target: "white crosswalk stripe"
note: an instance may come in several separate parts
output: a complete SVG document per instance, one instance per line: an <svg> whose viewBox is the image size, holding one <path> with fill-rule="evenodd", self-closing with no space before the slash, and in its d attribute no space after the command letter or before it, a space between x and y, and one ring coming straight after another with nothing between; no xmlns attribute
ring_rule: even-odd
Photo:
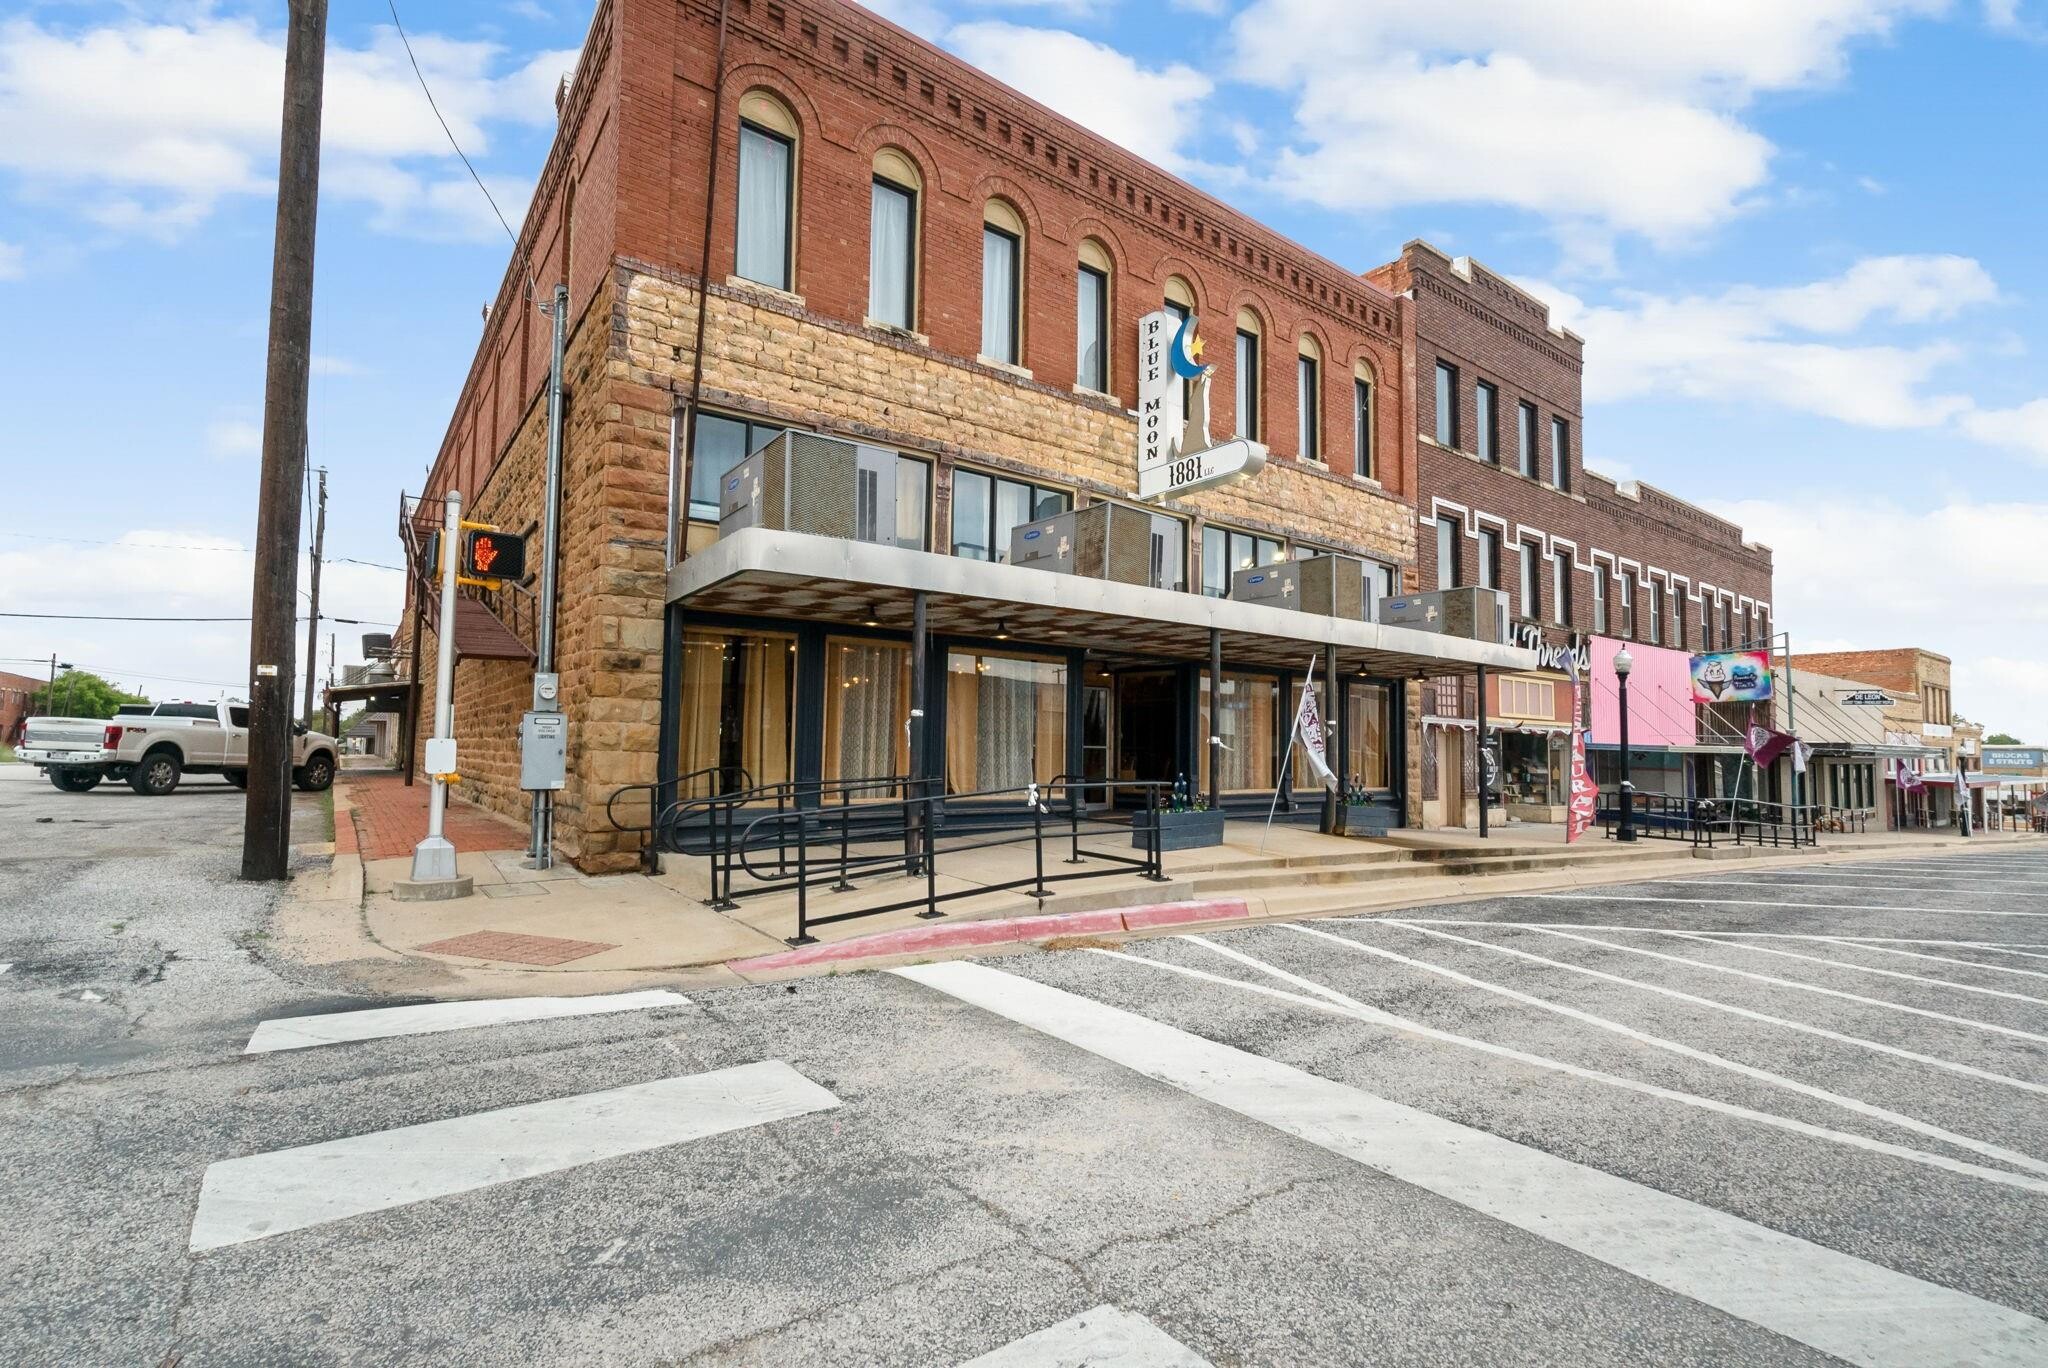
<svg viewBox="0 0 2048 1368"><path fill-rule="evenodd" d="M1059 1040L1659 1286L1839 1358L1871 1368L1973 1363L1993 1368L2039 1363L2048 1357L2048 1324L1981 1298L1932 1284L1731 1215L1069 992L973 962L901 967L893 973Z"/></svg>
<svg viewBox="0 0 2048 1368"><path fill-rule="evenodd" d="M392 1129L214 1163L206 1170L188 1244L194 1252L261 1239L338 1220L532 1177L839 1106L838 1098L777 1059L699 1074L666 1079Z"/></svg>
<svg viewBox="0 0 2048 1368"><path fill-rule="evenodd" d="M959 1368L1211 1368L1210 1362L1169 1336L1144 1317L1104 1304L964 1363Z"/></svg>
<svg viewBox="0 0 2048 1368"><path fill-rule="evenodd" d="M385 1038L445 1032L498 1025L644 1010L659 1007L688 1005L689 999L668 989L656 989L629 993L572 997L538 997L435 1003L273 1019L260 1023L244 1050L245 1055Z"/></svg>

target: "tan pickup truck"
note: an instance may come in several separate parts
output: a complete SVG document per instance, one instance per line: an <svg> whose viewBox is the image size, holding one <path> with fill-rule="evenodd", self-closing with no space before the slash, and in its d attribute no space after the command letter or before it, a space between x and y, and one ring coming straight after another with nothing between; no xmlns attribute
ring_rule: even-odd
<svg viewBox="0 0 2048 1368"><path fill-rule="evenodd" d="M174 792L184 774L219 774L236 787L246 786L248 753L248 705L225 701L217 703L180 702L123 707L112 720L48 717L29 719L17 758L39 766L58 789L83 793L105 780L126 781L137 793L157 797ZM321 791L332 785L339 747L334 737L294 726L293 780L304 791Z"/></svg>

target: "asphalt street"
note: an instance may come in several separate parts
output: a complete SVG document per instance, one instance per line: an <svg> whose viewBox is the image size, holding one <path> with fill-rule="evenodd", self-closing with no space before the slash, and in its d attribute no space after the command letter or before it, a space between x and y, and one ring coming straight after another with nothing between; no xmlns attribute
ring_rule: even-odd
<svg viewBox="0 0 2048 1368"><path fill-rule="evenodd" d="M1703 864L1700 878L909 967L754 988L427 1006L360 1001L252 955L197 959L201 945L245 949L266 907L224 875L226 807L65 832L31 820L93 803L0 778L0 1154L10 1211L0 1247L0 1361L44 1364L1730 1364L2048 1364L2048 846L1806 869Z"/></svg>

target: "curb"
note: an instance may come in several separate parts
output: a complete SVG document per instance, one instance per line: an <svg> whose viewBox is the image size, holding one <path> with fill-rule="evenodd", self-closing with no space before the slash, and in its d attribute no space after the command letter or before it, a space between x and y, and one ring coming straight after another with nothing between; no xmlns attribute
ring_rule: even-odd
<svg viewBox="0 0 2048 1368"><path fill-rule="evenodd" d="M1120 933L1214 921L1242 920L1250 915L1244 898L1161 903L1095 911L1040 915L912 927L826 944L813 944L754 958L728 961L726 967L739 974L782 972L827 963L1038 941L1064 936Z"/></svg>

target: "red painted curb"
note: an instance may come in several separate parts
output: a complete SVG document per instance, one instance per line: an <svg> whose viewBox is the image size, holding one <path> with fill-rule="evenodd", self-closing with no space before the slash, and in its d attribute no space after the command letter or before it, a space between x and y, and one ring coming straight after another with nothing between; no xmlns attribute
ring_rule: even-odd
<svg viewBox="0 0 2048 1368"><path fill-rule="evenodd" d="M1243 900L1212 900L1145 905L1131 908L916 926L835 943L811 945L728 963L735 972L772 972L834 962L1040 940L1062 936L1113 933L1205 921L1238 919L1249 915Z"/></svg>

